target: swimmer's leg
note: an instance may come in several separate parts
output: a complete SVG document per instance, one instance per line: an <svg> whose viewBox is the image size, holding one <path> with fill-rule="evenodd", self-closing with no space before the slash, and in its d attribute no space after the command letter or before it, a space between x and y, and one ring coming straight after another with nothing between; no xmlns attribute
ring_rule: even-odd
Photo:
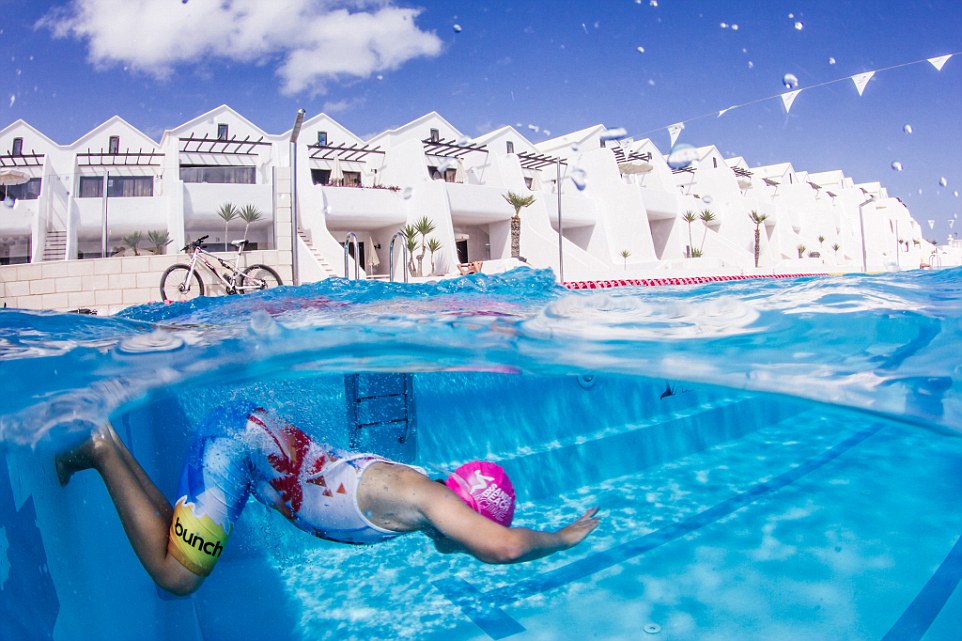
<svg viewBox="0 0 962 641"><path fill-rule="evenodd" d="M168 535L171 524L172 508L120 440L113 437L105 427L96 432L89 441L72 451L58 457L57 470L62 483L68 482L72 474L83 469L94 469L99 472L114 503L127 536L137 556L153 580L164 589L178 595L190 594L202 584L204 578L191 572L168 553Z"/></svg>

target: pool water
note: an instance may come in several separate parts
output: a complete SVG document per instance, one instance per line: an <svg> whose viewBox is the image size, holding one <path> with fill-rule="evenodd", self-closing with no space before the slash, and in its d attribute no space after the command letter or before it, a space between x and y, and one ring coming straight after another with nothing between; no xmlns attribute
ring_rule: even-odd
<svg viewBox="0 0 962 641"><path fill-rule="evenodd" d="M962 270L575 292L556 287L549 272L519 270L500 277L476 276L423 286L332 281L254 295L134 308L110 319L6 310L0 313L0 371L8 392L0 432L0 636L5 639L584 639L957 639L962 628L962 540L959 340L962 336ZM438 475L471 458L491 458L506 467L519 491L516 525L544 529L560 528L593 504L601 506L602 524L582 545L538 561L512 566L487 566L467 557L439 555L421 534L370 547L344 546L310 538L255 501L249 503L215 572L195 595L180 600L157 591L133 555L102 482L95 473L79 473L66 489L58 487L50 459L107 416L165 495L173 496L189 436L208 411L239 398L257 398L329 442L356 445L424 466ZM407 390L408 403L377 400L388 388Z"/></svg>

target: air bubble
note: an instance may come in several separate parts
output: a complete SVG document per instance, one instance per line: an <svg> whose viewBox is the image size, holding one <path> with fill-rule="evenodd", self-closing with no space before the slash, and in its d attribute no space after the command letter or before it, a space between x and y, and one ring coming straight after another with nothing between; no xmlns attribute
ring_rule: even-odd
<svg viewBox="0 0 962 641"><path fill-rule="evenodd" d="M891 168L895 171L899 172L902 171L903 167L901 162L897 161L893 161L891 164Z"/></svg>
<svg viewBox="0 0 962 641"><path fill-rule="evenodd" d="M943 187L947 187L947 180L945 177L941 177L939 181L939 185Z"/></svg>
<svg viewBox="0 0 962 641"><path fill-rule="evenodd" d="M698 152L696 148L691 145L683 143L679 143L672 147L668 157L668 164L673 169L683 169L689 166L698 159Z"/></svg>
<svg viewBox="0 0 962 641"><path fill-rule="evenodd" d="M454 24L453 26L453 30L455 33L459 33L462 32L462 28L460 24Z"/></svg>
<svg viewBox="0 0 962 641"><path fill-rule="evenodd" d="M828 62L828 64L833 65L837 64L836 63L836 59L833 57L829 57Z"/></svg>
<svg viewBox="0 0 962 641"><path fill-rule="evenodd" d="M788 89L795 89L798 85L798 79L794 74L788 73L783 76L782 82L784 86Z"/></svg>
<svg viewBox="0 0 962 641"><path fill-rule="evenodd" d="M645 52L645 48L642 46L638 46L636 49L636 51L640 54L646 53Z"/></svg>
<svg viewBox="0 0 962 641"><path fill-rule="evenodd" d="M713 198L709 195L706 195L702 197L702 202L706 204L710 204L713 202Z"/></svg>
<svg viewBox="0 0 962 641"><path fill-rule="evenodd" d="M753 69L754 65L753 61L749 60L747 63L747 67L750 69Z"/></svg>
<svg viewBox="0 0 962 641"><path fill-rule="evenodd" d="M739 29L739 25L737 24L732 24L730 28L734 31L738 31Z"/></svg>
<svg viewBox="0 0 962 641"><path fill-rule="evenodd" d="M794 27L796 31L800 31L804 29L804 25L802 21L797 21L794 23Z"/></svg>
<svg viewBox="0 0 962 641"><path fill-rule="evenodd" d="M729 27L728 23L724 22L721 22L720 24L720 28L725 29L726 29Z"/></svg>
<svg viewBox="0 0 962 641"><path fill-rule="evenodd" d="M402 192L402 198L406 200L407 200L411 198L413 194L413 188L409 187L406 187Z"/></svg>
<svg viewBox="0 0 962 641"><path fill-rule="evenodd" d="M649 5L650 7L654 7L657 8L658 6L658 0L650 0Z"/></svg>
<svg viewBox="0 0 962 641"><path fill-rule="evenodd" d="M605 130L601 135L600 138L603 141L614 140L618 140L627 137L627 133L626 128L620 127Z"/></svg>
<svg viewBox="0 0 962 641"><path fill-rule="evenodd" d="M582 191L586 188L587 182L587 175L584 169L576 167L571 170L570 176L572 181L578 190Z"/></svg>
<svg viewBox="0 0 962 641"><path fill-rule="evenodd" d="M649 623L643 626L643 631L648 634L658 634L661 630L661 626L655 623Z"/></svg>
<svg viewBox="0 0 962 641"><path fill-rule="evenodd" d="M913 133L913 129L911 125L906 123L903 127L903 132L907 134L911 134Z"/></svg>

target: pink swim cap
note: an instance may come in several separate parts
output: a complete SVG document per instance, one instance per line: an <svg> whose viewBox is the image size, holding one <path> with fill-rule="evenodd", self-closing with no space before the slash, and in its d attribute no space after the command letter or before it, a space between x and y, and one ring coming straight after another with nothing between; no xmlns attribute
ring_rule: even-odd
<svg viewBox="0 0 962 641"><path fill-rule="evenodd" d="M445 485L461 498L468 506L478 513L506 527L511 525L515 509L516 495L512 484L504 470L497 464L486 461L474 461L463 465L448 477Z"/></svg>

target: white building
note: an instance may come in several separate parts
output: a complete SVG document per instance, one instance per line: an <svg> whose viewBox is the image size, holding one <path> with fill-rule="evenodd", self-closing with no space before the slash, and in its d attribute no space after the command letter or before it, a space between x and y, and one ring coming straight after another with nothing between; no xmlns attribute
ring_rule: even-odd
<svg viewBox="0 0 962 641"><path fill-rule="evenodd" d="M651 140L612 139L602 124L534 145L511 126L471 139L435 112L365 141L323 113L304 120L295 145L290 132L268 134L224 105L165 132L157 141L115 116L71 144L59 145L21 119L0 131L0 172L25 182L4 188L7 207L0 218L0 264L72 261L135 253L171 253L191 239L207 235L214 250L246 234L254 249L275 251L274 258L305 282L343 273L345 238L356 234L361 270L370 277L389 273L390 247L395 238L395 271L404 271L400 231L426 217L434 229L427 235L438 242L433 253L417 241L414 260L425 276L457 275L459 264L484 260L486 272L511 265L510 219L515 210L503 199L508 192L534 196L534 203L522 211L521 255L533 266L559 270L559 234L565 280L637 277L669 271L717 274L905 269L920 267L935 250L903 204L877 183L857 185L840 170L810 174L787 163L751 168L743 158L727 159L712 145L695 150L693 163L672 168ZM218 212L227 204L248 209L250 221L224 220ZM756 269L753 212L761 215L759 259ZM154 248L147 237L172 240L166 250ZM299 230L293 234L291 210L296 203Z"/></svg>

